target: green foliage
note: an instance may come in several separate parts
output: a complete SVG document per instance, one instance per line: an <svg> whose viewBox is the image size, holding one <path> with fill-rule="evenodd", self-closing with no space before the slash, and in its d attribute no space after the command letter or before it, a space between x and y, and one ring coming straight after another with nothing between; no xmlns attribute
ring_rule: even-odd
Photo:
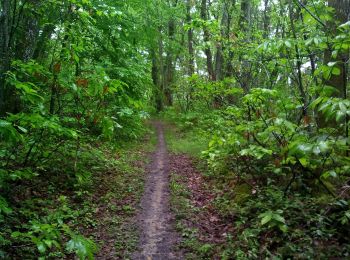
<svg viewBox="0 0 350 260"><path fill-rule="evenodd" d="M84 236L77 235L73 235L71 239L67 242L66 248L68 252L75 252L79 259L94 259L94 253L96 253L97 249L96 245L90 240L83 237Z"/></svg>
<svg viewBox="0 0 350 260"><path fill-rule="evenodd" d="M350 23L342 18L345 9L339 1L223 1L179 1L133 0L127 1L87 0L13 1L1 2L0 50L0 257L24 259L30 257L64 258L66 254L74 254L81 259L92 259L97 249L93 242L78 233L83 229L76 223L79 216L88 215L85 225L94 225L86 199L95 187L95 172L118 164L127 173L130 165L110 160L102 148L107 143L128 146L131 140L141 137L147 130L143 124L151 112L169 105L162 115L180 128L174 137L169 131L169 147L175 152L184 152L203 159L207 164L207 172L217 189L216 208L228 218L235 216L237 235L228 234L225 248L220 255L223 259L235 258L242 259L263 257L270 258L324 258L349 256L349 198L348 191L350 171L349 148L349 130L350 102L348 98L348 64L350 44ZM210 258L216 253L214 244L196 244L196 231L184 228L183 232L201 258ZM141 187L137 184L129 185L125 178L120 178L118 201ZM131 205L115 206L110 208L129 216L135 212ZM174 182L171 188L183 195L187 193ZM82 201L83 208L75 211L70 206ZM110 192L104 199L110 199L114 195ZM119 248L132 248L120 243Z"/></svg>
<svg viewBox="0 0 350 260"><path fill-rule="evenodd" d="M272 27L281 24L295 31L281 35L277 32L264 39L261 30L253 26L250 30L237 33L242 28L237 28L232 39L216 39L224 46L223 50L232 66L226 71L228 76L221 80L211 81L204 75L196 74L180 79L174 89L175 107L164 114L182 130L177 142L181 144L185 136L196 132L196 141L202 135L209 145L202 152L202 157L207 163L207 174L214 184L217 195L215 202L217 210L227 219L235 218L236 228L233 240L229 235L221 255L224 259L270 258L308 258L347 257L349 252L347 236L349 203L348 189L349 171L349 102L346 96L348 86L339 86L340 77L349 77L343 69L344 60L339 59L349 50L348 22L336 27L333 32L324 31L306 9L301 8L303 19L292 20L276 16L276 11L288 12L291 7L270 3L272 10L269 17ZM309 5L309 11L318 12L324 21L333 21L331 8L324 8L323 3L319 2L313 6ZM206 21L194 19L190 27L197 28L209 26ZM232 28L220 27L234 33ZM204 62L199 67L205 70ZM224 7L230 5L223 2Z"/></svg>
<svg viewBox="0 0 350 260"><path fill-rule="evenodd" d="M261 225L268 225L269 228L273 228L277 226L281 231L286 232L287 232L287 227L285 224L285 220L280 214L284 213L283 212L282 210L277 210L276 212L268 211L267 211L263 213L258 216L261 220Z"/></svg>
<svg viewBox="0 0 350 260"><path fill-rule="evenodd" d="M76 215L73 210L69 208L67 198L64 196L60 196L59 200L60 206L55 212L51 212L47 216L43 216L31 221L27 224L22 225L21 231L16 231L11 233L11 238L18 243L30 243L34 244L41 259L45 259L47 257L62 256L66 253L70 253L75 252L80 259L93 259L93 254L97 252L97 248L93 241L75 233L71 229L66 223L70 220L75 219ZM23 206L22 210L22 214L26 214ZM64 249L63 245L67 240L65 248Z"/></svg>
<svg viewBox="0 0 350 260"><path fill-rule="evenodd" d="M169 125L166 129L166 136L168 149L176 153L186 153L199 158L202 150L206 148L206 136L205 132L201 131L196 131L193 129L194 123L192 122L197 120L199 115L195 113L190 113L180 118L179 118L175 110L168 109L162 113L162 118L163 116ZM180 125L180 129L172 127L175 123Z"/></svg>
<svg viewBox="0 0 350 260"><path fill-rule="evenodd" d="M16 22L7 30L1 18L0 38L4 39L3 31L11 31L11 37L5 49L11 50L8 56L8 64L4 65L5 59L2 52L0 59L0 222L0 257L25 259L38 258L63 258L73 254L80 259L93 259L97 251L97 247L92 239L84 237L84 227L79 226L78 217L88 228L96 222L91 216L92 204L89 198L95 185L95 175L98 169L106 171L107 157L99 148L106 142L119 145L139 138L147 132L144 123L148 117L149 103L152 88L148 61L143 42L136 40L135 36L140 36L143 30L138 12L140 1L133 1L113 3L109 1L53 1L32 2L10 1L10 13L5 13L1 4L0 16Z"/></svg>

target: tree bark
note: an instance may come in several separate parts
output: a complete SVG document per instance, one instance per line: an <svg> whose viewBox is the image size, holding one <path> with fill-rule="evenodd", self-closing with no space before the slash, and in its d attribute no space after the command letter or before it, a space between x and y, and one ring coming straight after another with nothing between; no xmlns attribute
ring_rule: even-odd
<svg viewBox="0 0 350 260"><path fill-rule="evenodd" d="M45 53L44 51L47 41L51 36L54 31L55 27L54 25L50 24L49 24L45 26L40 36L37 41L37 42L33 55L33 59L41 59L43 58Z"/></svg>
<svg viewBox="0 0 350 260"><path fill-rule="evenodd" d="M241 31L243 31L247 33L249 36L251 21L251 0L242 0L241 5L241 10L240 21Z"/></svg>
<svg viewBox="0 0 350 260"><path fill-rule="evenodd" d="M171 89L174 79L174 53L173 48L175 33L175 21L173 17L170 17L169 21L168 22L168 33L169 43L167 49L167 54L165 68L165 72L164 91L164 95L166 103L166 105L171 106L173 105L172 91ZM175 1L172 6L169 7L174 9L177 5L178 1ZM171 5L171 3L168 4Z"/></svg>
<svg viewBox="0 0 350 260"><path fill-rule="evenodd" d="M165 70L164 93L166 101L166 105L172 106L172 100L171 85L173 81L173 76L174 72L173 65L173 55L172 50L170 45L168 52L167 50L166 65ZM173 39L175 29L175 25L173 20L170 20L168 24L168 32L169 40L172 41Z"/></svg>
<svg viewBox="0 0 350 260"><path fill-rule="evenodd" d="M301 68L302 64L301 57L299 49L297 42L294 47L295 49L296 60L297 70L297 76L298 80L297 85L298 83L298 89L302 100L303 106L302 116L307 116L308 99L303 85ZM289 15L292 35L294 39L297 39L295 24L294 25L295 20L297 20L294 13L293 12L293 7L292 0L290 0L289 5Z"/></svg>
<svg viewBox="0 0 350 260"><path fill-rule="evenodd" d="M213 67L213 61L211 49L209 45L208 46L210 39L210 34L208 29L206 25L204 25L203 28L203 32L205 47L204 52L206 56L206 60L207 68L208 75L210 80L215 81L216 78L215 75ZM207 0L201 0L201 18L204 22L208 21L207 8Z"/></svg>
<svg viewBox="0 0 350 260"><path fill-rule="evenodd" d="M152 67L151 71L152 79L153 84L155 88L155 93L154 95L155 99L155 103L157 111L159 112L163 109L162 96L161 98L160 88L159 69L157 60L156 55L154 50L151 50L151 55Z"/></svg>
<svg viewBox="0 0 350 260"><path fill-rule="evenodd" d="M188 73L190 77L193 73L194 75L194 57L193 38L193 29L190 27L188 30L187 37L188 35L188 52L189 56L188 67ZM191 12L192 5L191 0L187 0L186 5L186 21L189 26L190 26L192 21Z"/></svg>
<svg viewBox="0 0 350 260"><path fill-rule="evenodd" d="M215 68L215 70L216 80L220 80L219 81L224 79L224 65L225 61L224 56L224 50L223 41L221 40L217 42L216 47ZM226 0L223 4L222 15L220 26L220 32L222 39L226 39L227 37L227 29L229 26L229 9L230 3L226 3L228 2Z"/></svg>
<svg viewBox="0 0 350 260"><path fill-rule="evenodd" d="M349 51L344 51L337 54L337 57L332 57L332 46L324 52L324 63L328 65L328 62L336 62L335 67L339 69L340 73L337 75L331 74L329 79L325 80L325 84L333 87L337 89L339 93L335 93L335 96L340 98L347 99L348 97L347 91ZM329 0L328 3L329 6L334 8L335 12L335 16L340 23L344 23L350 20L350 0ZM319 115L318 124L320 127L324 127L332 125L334 126L336 122L326 122L323 115ZM349 116L346 114L344 122L345 127L344 132L348 140L349 134L349 126L348 128ZM335 22L333 22L328 25L331 33L336 34L337 26ZM349 148L346 152L347 157L350 153Z"/></svg>
<svg viewBox="0 0 350 260"><path fill-rule="evenodd" d="M263 22L263 38L265 39L267 38L269 34L270 18L270 13L269 0L264 0L264 5Z"/></svg>
<svg viewBox="0 0 350 260"><path fill-rule="evenodd" d="M158 55L159 59L158 63L159 69L159 74L158 91L159 89L158 96L158 105L159 111L163 110L164 106L164 95L165 75L165 70L163 56L164 49L163 42L162 33L162 29L160 26L159 29L160 36L158 40Z"/></svg>
<svg viewBox="0 0 350 260"><path fill-rule="evenodd" d="M10 68L10 50L9 46L10 32L9 28L10 14L10 0L1 0L1 7L2 11L0 15L0 72L0 116L5 115L7 111L6 107L6 103L5 99L7 95L5 85L5 74Z"/></svg>
<svg viewBox="0 0 350 260"><path fill-rule="evenodd" d="M242 0L241 5L241 10L239 22L240 27L240 31L244 32L245 37L243 38L243 42L248 42L250 38L250 34L251 30L250 28L251 22L251 0ZM241 58L242 62L241 71L241 86L245 93L248 93L250 88L251 72L251 66L250 62L246 60Z"/></svg>
<svg viewBox="0 0 350 260"><path fill-rule="evenodd" d="M325 81L325 84L337 88L338 92L336 96L344 98L346 97L347 75L346 62L349 58L349 52L344 52L338 53L337 57L332 57L332 46L324 52L324 63L327 64L330 62L337 62L335 66L340 70L340 75L332 75L329 79ZM335 9L335 17L340 23L344 23L350 19L350 0L329 0L327 4ZM331 22L328 26L330 29L331 33L336 34L336 22Z"/></svg>

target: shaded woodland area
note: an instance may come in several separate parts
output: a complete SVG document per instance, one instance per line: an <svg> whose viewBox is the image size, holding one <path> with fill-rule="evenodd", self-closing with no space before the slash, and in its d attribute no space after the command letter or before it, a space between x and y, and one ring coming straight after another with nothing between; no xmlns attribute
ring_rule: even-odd
<svg viewBox="0 0 350 260"><path fill-rule="evenodd" d="M97 234L108 210L121 218L116 220L109 216L110 226L123 228L112 231L120 237L127 237L123 243L114 240L114 259L126 259L135 249L138 237L121 224L132 218L143 189L142 165L138 165L153 148L152 129L147 122L153 117L160 118L179 131L178 141L189 150L188 154L198 160L203 175L214 191L213 208L227 222L235 227L217 244L201 243L199 235L184 235L183 249L199 259L300 259L345 259L350 257L350 162L349 131L350 101L349 96L350 0L63 0L1 0L0 13L0 259L67 259L71 258L94 259L106 239ZM201 148L199 154L190 154L197 146Z"/></svg>

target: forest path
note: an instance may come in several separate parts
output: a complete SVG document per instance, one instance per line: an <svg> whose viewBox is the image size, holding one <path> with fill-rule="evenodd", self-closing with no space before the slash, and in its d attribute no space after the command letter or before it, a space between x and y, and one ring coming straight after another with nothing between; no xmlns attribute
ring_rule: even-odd
<svg viewBox="0 0 350 260"><path fill-rule="evenodd" d="M158 142L156 150L152 156L152 161L148 169L148 174L145 186L145 190L141 202L141 210L138 217L141 233L139 247L139 252L134 255L133 259L145 259L149 260L164 259L181 259L181 257L175 254L173 247L178 243L179 239L173 228L175 220L170 210L169 199L170 195L169 184L168 152L167 151L164 135L164 127L162 123L156 120L153 124L154 124L156 130Z"/></svg>

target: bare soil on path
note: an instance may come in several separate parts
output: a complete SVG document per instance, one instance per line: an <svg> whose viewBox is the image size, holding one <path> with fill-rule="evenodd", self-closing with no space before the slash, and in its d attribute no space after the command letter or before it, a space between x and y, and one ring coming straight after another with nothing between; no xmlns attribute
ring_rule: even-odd
<svg viewBox="0 0 350 260"><path fill-rule="evenodd" d="M175 247L179 242L179 237L174 230L174 224L175 222L173 214L171 213L169 199L170 195L169 182L170 178L169 169L169 158L165 142L163 124L157 121L154 124L157 134L158 142L156 151L152 156L152 161L149 167L144 194L141 201L141 210L138 217L139 226L141 230L141 233L139 247L139 251L133 255L133 259L150 259L154 260L159 259L182 259L182 258L179 252L175 252Z"/></svg>

